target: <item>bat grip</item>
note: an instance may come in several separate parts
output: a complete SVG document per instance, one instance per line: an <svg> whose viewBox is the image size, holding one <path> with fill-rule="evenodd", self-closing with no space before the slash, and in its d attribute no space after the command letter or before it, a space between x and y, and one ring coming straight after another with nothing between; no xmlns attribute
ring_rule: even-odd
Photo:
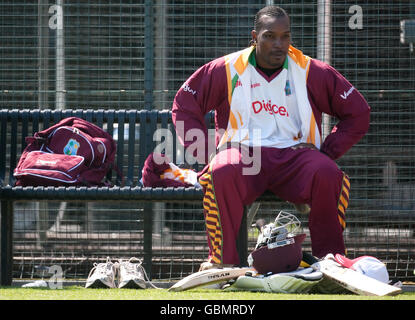
<svg viewBox="0 0 415 320"><path fill-rule="evenodd" d="M303 261L308 264L311 265L319 261L318 258L315 257L311 254L307 252L303 251L302 254L302 261Z"/></svg>

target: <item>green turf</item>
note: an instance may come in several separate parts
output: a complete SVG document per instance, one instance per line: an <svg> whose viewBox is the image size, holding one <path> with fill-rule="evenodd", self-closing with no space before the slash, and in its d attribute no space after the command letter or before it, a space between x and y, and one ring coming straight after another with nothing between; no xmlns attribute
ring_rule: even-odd
<svg viewBox="0 0 415 320"><path fill-rule="evenodd" d="M415 292L405 292L399 295L391 297L377 297L361 296L350 294L335 295L321 294L283 294L271 293L249 292L226 292L218 290L208 289L195 289L182 292L169 292L165 289L148 289L144 290L132 289L86 289L80 286L64 286L63 289L35 288L5 287L0 287L0 300L415 300Z"/></svg>

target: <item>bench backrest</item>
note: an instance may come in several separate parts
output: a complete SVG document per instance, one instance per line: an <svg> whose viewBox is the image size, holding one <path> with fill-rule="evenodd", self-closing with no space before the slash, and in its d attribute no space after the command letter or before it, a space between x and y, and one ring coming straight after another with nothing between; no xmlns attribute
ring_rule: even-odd
<svg viewBox="0 0 415 320"><path fill-rule="evenodd" d="M82 118L103 128L113 136L117 144L116 164L124 176L124 185L129 186L138 185L141 178L141 170L147 157L160 142L153 136L157 129L167 129L172 143L171 147L172 153L168 155L175 164L181 163L180 148L177 148L178 143L172 122L170 110L39 110L15 110L1 109L0 114L0 184L5 185L14 185L13 171L16 166L20 156L26 145L25 138L56 123L64 118L72 116ZM110 173L108 177L114 185L120 185L121 181L119 174ZM209 113L205 118L207 126L211 128L214 122L214 113ZM194 170L199 170L200 166L195 166Z"/></svg>

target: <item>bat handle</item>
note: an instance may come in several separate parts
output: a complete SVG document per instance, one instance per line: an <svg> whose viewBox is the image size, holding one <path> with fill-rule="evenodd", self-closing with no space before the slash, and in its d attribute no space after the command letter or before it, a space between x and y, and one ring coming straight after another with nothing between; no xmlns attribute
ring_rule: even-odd
<svg viewBox="0 0 415 320"><path fill-rule="evenodd" d="M260 233L261 231L262 233L262 229L266 224L266 223L264 219L258 219L255 224L252 225L252 227L256 227Z"/></svg>
<svg viewBox="0 0 415 320"><path fill-rule="evenodd" d="M303 251L302 254L302 261L303 261L308 264L311 265L319 261L318 258L315 257L311 254L307 252Z"/></svg>

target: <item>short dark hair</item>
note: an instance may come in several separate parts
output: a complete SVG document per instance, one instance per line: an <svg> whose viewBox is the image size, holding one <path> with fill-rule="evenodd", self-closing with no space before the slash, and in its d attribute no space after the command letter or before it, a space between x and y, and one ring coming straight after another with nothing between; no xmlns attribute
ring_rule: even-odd
<svg viewBox="0 0 415 320"><path fill-rule="evenodd" d="M282 8L278 6L266 6L257 12L255 16L254 23L254 29L258 32L260 31L263 26L260 18L263 16L279 17L283 17L285 16L289 18L289 16L286 11Z"/></svg>

